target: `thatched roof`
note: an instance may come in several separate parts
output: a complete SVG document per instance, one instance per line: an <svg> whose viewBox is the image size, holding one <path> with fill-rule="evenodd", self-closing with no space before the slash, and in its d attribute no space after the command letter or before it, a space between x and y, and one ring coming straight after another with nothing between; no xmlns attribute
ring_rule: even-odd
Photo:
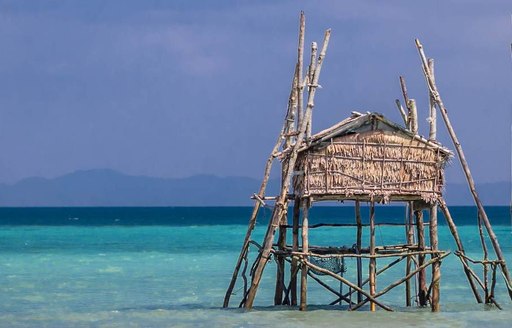
<svg viewBox="0 0 512 328"><path fill-rule="evenodd" d="M315 147L336 137L369 131L375 129L393 132L403 135L416 140L439 151L445 157L449 157L454 156L452 152L437 142L430 141L419 135L414 134L400 125L389 120L379 113L374 112L372 113L368 112L364 114L356 112L353 112L351 116L329 128L322 131L312 136L308 147L301 149L301 151Z"/></svg>
<svg viewBox="0 0 512 328"><path fill-rule="evenodd" d="M441 195L444 183L444 167L452 155L451 151L436 142L430 141L414 133L376 113L353 113L352 116L325 130L311 137L307 146L300 150L294 174L294 192L302 197L313 196L317 199L371 199L386 202L393 200L421 200L432 203Z"/></svg>

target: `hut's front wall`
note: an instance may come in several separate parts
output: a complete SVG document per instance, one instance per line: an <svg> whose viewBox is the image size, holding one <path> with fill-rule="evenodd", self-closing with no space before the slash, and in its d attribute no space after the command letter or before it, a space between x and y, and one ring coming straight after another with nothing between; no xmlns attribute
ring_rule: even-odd
<svg viewBox="0 0 512 328"><path fill-rule="evenodd" d="M304 151L299 156L294 179L295 194L299 196L321 196L341 199L345 198L349 199L358 196L376 197L385 202L392 197L400 199L410 197L431 201L441 194L443 183L443 168L447 158L436 148L416 139L397 133L386 131L378 130L358 133L332 138L330 141Z"/></svg>

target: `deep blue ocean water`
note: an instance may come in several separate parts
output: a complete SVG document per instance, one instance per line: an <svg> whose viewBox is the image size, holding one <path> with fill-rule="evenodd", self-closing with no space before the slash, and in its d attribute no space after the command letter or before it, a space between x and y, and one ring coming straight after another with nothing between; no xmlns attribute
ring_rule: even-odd
<svg viewBox="0 0 512 328"><path fill-rule="evenodd" d="M200 326L223 327L278 326L290 327L321 326L426 326L435 327L498 326L509 327L512 320L512 303L506 294L502 279L497 279L497 300L505 307L503 311L476 304L462 272L460 263L454 255L447 256L442 265L441 313L432 314L427 309L403 308L403 287L399 287L382 299L400 312L348 312L322 305L331 301L332 297L311 280L309 296L310 310L306 313L284 307L267 307L272 303L275 266L269 262L256 301L256 310L242 311L236 308L241 285L236 286L230 310L221 309L225 290L229 282L246 230L251 207L187 208L164 208L0 208L0 327L169 327L174 326L191 327ZM476 221L476 209L472 207L450 207L468 254L476 258L481 257ZM512 234L509 207L488 207L488 213L508 262L512 265ZM356 234L351 228L321 228L310 231L310 243L316 245L352 245ZM353 222L353 208L348 206L314 207L311 214L311 224L323 222ZM395 243L405 238L404 227L379 227L376 234L377 244ZM403 222L404 208L387 206L377 208L377 222ZM454 243L447 227L442 224L439 233L441 249L455 250ZM271 211L264 209L259 217L254 239L260 243ZM403 265L378 277L378 288L397 279L403 272ZM348 259L346 276L353 279L354 262ZM336 282L327 280L334 288L338 288ZM365 208L362 215L367 219L367 212Z"/></svg>

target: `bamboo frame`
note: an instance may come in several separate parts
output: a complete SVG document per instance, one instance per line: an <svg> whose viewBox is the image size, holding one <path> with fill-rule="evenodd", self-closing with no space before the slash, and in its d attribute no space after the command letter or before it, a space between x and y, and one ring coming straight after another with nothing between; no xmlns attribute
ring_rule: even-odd
<svg viewBox="0 0 512 328"><path fill-rule="evenodd" d="M464 154L453 129L435 83L433 59L427 60L420 42L416 40L429 93L429 140L418 135L418 115L415 100L409 98L404 77L399 78L407 113L398 99L396 104L408 131L378 114L361 114L356 112L349 118L311 137L312 112L320 74L330 37L330 29L325 32L323 43L319 53L316 43L312 43L310 60L306 75L303 71L305 19L301 12L299 28L298 52L285 120L275 145L266 163L263 180L258 193L252 195L255 202L242 248L222 306L227 307L239 273L243 280L243 296L239 307L252 308L265 266L272 259L277 263L274 304L299 305L300 310L306 310L308 302L308 278L312 279L338 298L332 304L346 300L351 310L356 310L368 303L371 311L379 307L388 311L393 310L377 298L405 282L406 305L411 306L411 281L418 281L417 299L419 306L426 306L429 300L432 312L440 311L440 261L450 253L439 250L437 207L442 211L457 245L456 254L460 260L476 300L501 308L495 299L497 269L500 269L512 299L512 282L498 242L476 191ZM437 110L439 110L454 144L478 210L479 231L484 257L480 262L466 256L454 222L442 195L444 180L443 170L451 152L437 143ZM315 200L355 200L355 223L327 223L309 224L309 209ZM356 227L356 243L351 247L314 246L309 243L309 232L319 227ZM407 218L404 224L375 222L375 202L408 201ZM338 259L353 258L357 263L355 283L309 261L313 257ZM406 244L377 245L375 238L376 226L406 226ZM267 200L275 201L262 246L251 240L259 210ZM405 275L379 291L377 289L377 276L406 258ZM266 197L265 192L273 161L277 158L282 161L280 193L274 197ZM317 273L328 275L341 283L339 292L318 278ZM369 223L362 224L360 201L370 202ZM498 259L490 260L484 234L484 226ZM249 267L248 252L251 244L257 245L258 253L254 262ZM362 248L363 227L369 227L369 247ZM294 205L291 225L287 221L288 205L291 200ZM478 276L470 265L482 265L483 279ZM363 281L363 261L368 261L368 277ZM292 228L292 245L287 245L286 240L288 228ZM430 210L429 223L423 221L423 208ZM377 260L394 259L378 270ZM290 263L289 282L285 283L286 263ZM431 282L427 287L427 266L431 266ZM425 229L428 225L430 246L426 244ZM300 270L300 302L298 302L298 274ZM342 285L350 287L348 293L343 293ZM357 303L352 301L353 293L357 293ZM304 108L304 89L308 92ZM480 296L479 287L484 292L484 299ZM273 236L279 231L276 244ZM252 279L249 283L247 271Z"/></svg>

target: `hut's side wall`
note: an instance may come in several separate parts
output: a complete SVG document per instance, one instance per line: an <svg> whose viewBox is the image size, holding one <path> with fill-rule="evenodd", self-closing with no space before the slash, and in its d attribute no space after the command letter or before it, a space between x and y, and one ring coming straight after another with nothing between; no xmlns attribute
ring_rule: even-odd
<svg viewBox="0 0 512 328"><path fill-rule="evenodd" d="M431 201L441 193L443 184L443 168L447 159L436 149L422 142L401 134L388 131L377 130L337 137L328 142L300 153L294 181L295 191L299 196L314 195L337 195L349 197L353 195L361 195L378 196L386 200L391 196L410 195L415 195L427 201Z"/></svg>

